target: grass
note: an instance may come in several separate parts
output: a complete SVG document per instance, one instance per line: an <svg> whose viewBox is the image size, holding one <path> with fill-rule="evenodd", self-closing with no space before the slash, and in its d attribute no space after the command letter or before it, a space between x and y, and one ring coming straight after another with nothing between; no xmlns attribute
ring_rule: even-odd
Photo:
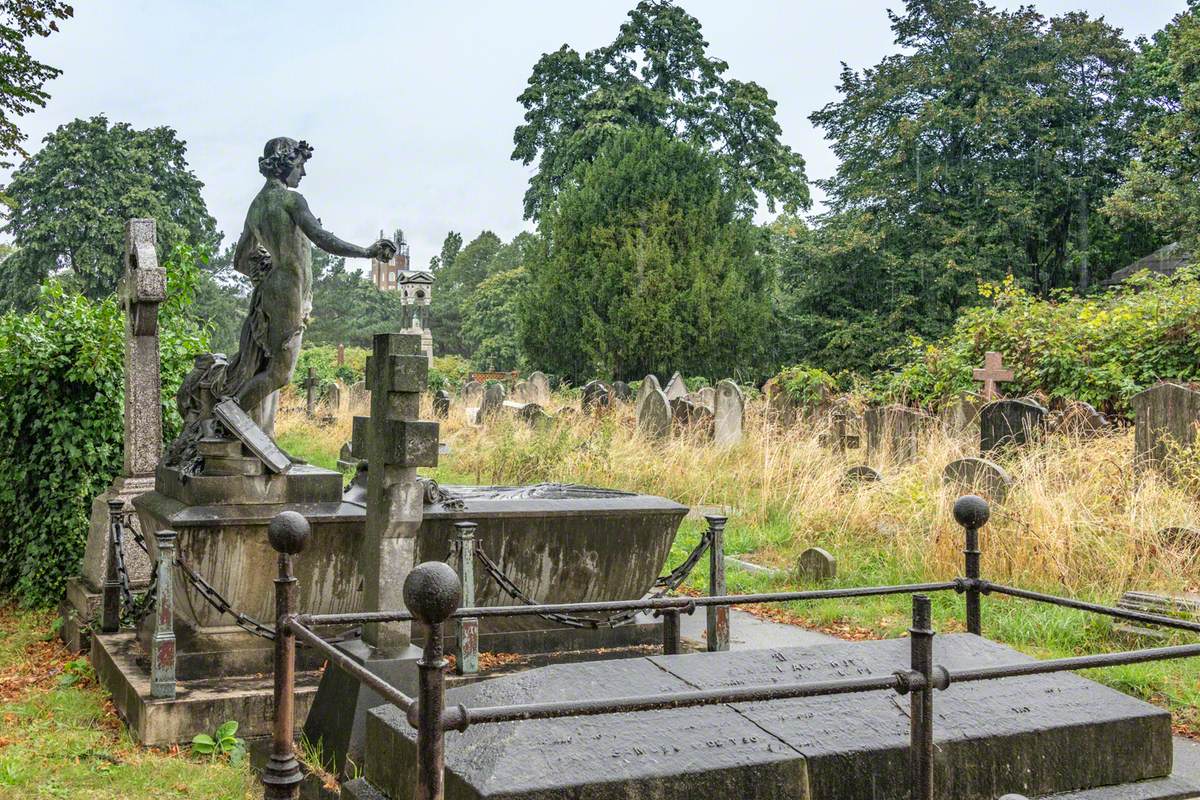
<svg viewBox="0 0 1200 800"><path fill-rule="evenodd" d="M465 426L459 405L442 425L442 438L452 450L429 475L444 483L517 484L541 481L579 482L662 495L686 504L730 507L726 551L784 571L775 579L729 570L730 591L807 588L790 569L805 548L818 545L837 556L840 573L830 586L873 585L947 580L961 573L962 530L953 522L949 507L960 492L942 485L941 468L955 458L975 454L977 442L932 428L922 439L915 461L886 467L884 481L847 490L841 480L846 467L864 460L863 451L839 455L821 445L819 429L802 426L784 430L766 418L761 402L748 407L745 442L723 450L689 434L656 443L636 436L632 408L621 407L599 420L563 410L576 402L565 396L552 400L555 423L535 430L503 418L482 429ZM1111 604L1127 589L1179 592L1200 590L1200 553L1158 534L1168 527L1200 527L1200 505L1193 490L1132 469L1132 431L1090 439L1054 436L1001 459L1017 484L982 532L983 573L989 580ZM1157 644L1116 635L1107 618L991 595L983 602L985 635L1041 658L1103 652ZM1200 733L1200 659L1097 670L1088 676L1172 710L1180 731ZM768 614L852 638L899 636L907 630L910 599L897 596L789 605ZM279 423L284 447L327 462L349 435L348 419L322 427L286 414ZM962 598L949 593L934 595L935 624L939 631L963 630ZM669 563L678 563L698 539L701 523L685 522ZM702 567L690 585L703 591L707 578ZM1172 642L1194 641L1180 634Z"/></svg>
<svg viewBox="0 0 1200 800"><path fill-rule="evenodd" d="M240 800L261 796L247 766L234 767L224 762L198 758L183 753L142 748L132 741L117 718L105 694L96 687L86 659L73 659L52 636L53 613L20 611L10 606L0 606L0 799L79 798L83 800L124 800L130 798L201 798L217 800Z"/></svg>

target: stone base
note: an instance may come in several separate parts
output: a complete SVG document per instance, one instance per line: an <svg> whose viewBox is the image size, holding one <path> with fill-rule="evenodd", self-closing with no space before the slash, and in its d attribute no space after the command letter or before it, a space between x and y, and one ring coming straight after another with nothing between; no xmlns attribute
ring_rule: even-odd
<svg viewBox="0 0 1200 800"><path fill-rule="evenodd" d="M90 590L80 576L68 578L64 598L59 607L59 611L62 622L59 631L59 636L69 650L75 653L85 652L90 648L91 632L98 624L102 601L102 592Z"/></svg>
<svg viewBox="0 0 1200 800"><path fill-rule="evenodd" d="M226 721L235 720L239 723L239 736L248 737L271 735L273 720L273 677L269 674L177 682L177 697L171 701L151 698L149 671L139 662L141 653L133 633L96 634L91 641L91 659L99 683L111 693L114 706L135 740L146 746L165 746L190 742L197 733L210 733ZM295 700L295 717L297 721L305 720L321 675L316 670L297 673Z"/></svg>

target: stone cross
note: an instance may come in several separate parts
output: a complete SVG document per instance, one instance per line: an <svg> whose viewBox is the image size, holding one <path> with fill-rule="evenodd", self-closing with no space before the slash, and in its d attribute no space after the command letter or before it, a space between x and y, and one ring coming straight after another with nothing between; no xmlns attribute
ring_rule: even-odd
<svg viewBox="0 0 1200 800"><path fill-rule="evenodd" d="M368 466L365 540L362 550L360 569L364 579L364 611L404 610L402 590L405 579L414 566L418 530L422 521L424 492L417 480L417 467L438 465L439 424L419 420L420 400L428 379L428 360L422 352L420 334L376 334L366 369L367 385L371 393L371 417L356 419L353 453L366 455ZM408 622L366 625L363 640L382 655L398 653L410 644L411 626Z"/></svg>
<svg viewBox="0 0 1200 800"><path fill-rule="evenodd" d="M306 378L302 385L306 390L306 406L307 414L310 418L315 415L316 395L316 390L319 384L315 374L315 368L309 366Z"/></svg>
<svg viewBox="0 0 1200 800"><path fill-rule="evenodd" d="M337 350L337 360L336 362L338 367L344 366L345 362L345 345L339 342Z"/></svg>
<svg viewBox="0 0 1200 800"><path fill-rule="evenodd" d="M154 219L131 219L126 222L125 241L126 268L121 298L126 314L124 429L124 455L123 474L128 477L153 475L161 454L162 431L160 365L158 331L158 307L166 298L166 271L159 266L156 249L156 224Z"/></svg>
<svg viewBox="0 0 1200 800"><path fill-rule="evenodd" d="M984 368L977 368L973 370L973 380L983 383L982 396L986 403L996 399L999 395L997 387L999 383L1012 381L1014 377L1013 370L1003 369L1001 353L989 350L985 355Z"/></svg>

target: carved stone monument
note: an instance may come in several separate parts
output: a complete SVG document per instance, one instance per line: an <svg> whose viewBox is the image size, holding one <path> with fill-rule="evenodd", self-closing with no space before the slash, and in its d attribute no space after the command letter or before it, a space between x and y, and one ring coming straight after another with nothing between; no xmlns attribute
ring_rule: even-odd
<svg viewBox="0 0 1200 800"><path fill-rule="evenodd" d="M731 380L722 380L716 386L714 392L714 443L720 446L730 446L740 443L743 437L745 403L740 388Z"/></svg>
<svg viewBox="0 0 1200 800"><path fill-rule="evenodd" d="M125 313L124 398L124 453L122 470L108 490L93 500L81 577L69 579L63 607L63 625L59 632L68 646L78 651L87 648L86 624L96 615L110 550L108 501L120 498L128 512L132 498L154 489L154 472L162 452L161 389L158 332L158 305L166 299L166 271L158 263L156 247L156 225L154 219L130 219L125 226L125 274L119 291ZM149 582L151 567L148 556L128 534L123 541L122 554L131 589L142 588ZM128 525L140 530L137 520L131 514Z"/></svg>

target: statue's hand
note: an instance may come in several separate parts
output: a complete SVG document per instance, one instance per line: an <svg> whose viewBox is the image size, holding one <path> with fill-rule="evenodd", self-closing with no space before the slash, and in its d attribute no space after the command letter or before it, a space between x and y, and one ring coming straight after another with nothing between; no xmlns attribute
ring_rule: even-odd
<svg viewBox="0 0 1200 800"><path fill-rule="evenodd" d="M376 259L385 262L391 261L394 257L397 251L396 245L391 241L387 239L380 239L368 248L368 257Z"/></svg>

